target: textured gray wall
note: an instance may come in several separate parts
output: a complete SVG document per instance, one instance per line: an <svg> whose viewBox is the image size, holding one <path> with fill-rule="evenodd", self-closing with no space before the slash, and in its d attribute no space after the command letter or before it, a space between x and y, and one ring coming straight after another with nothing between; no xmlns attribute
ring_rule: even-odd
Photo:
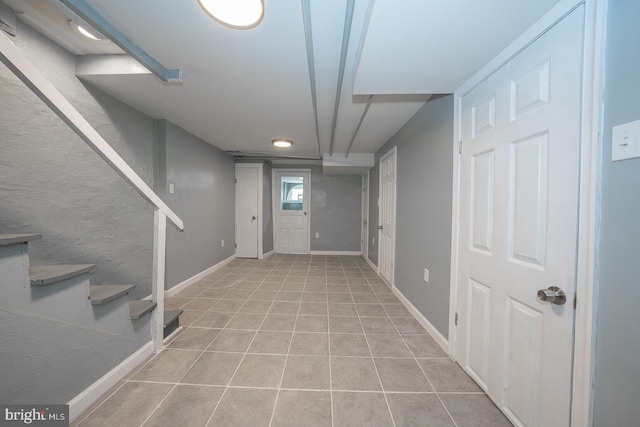
<svg viewBox="0 0 640 427"><path fill-rule="evenodd" d="M166 285L167 289L209 268L234 254L235 230L235 162L231 156L203 141L170 122L162 121L166 127L165 132L160 132L158 136L166 135L166 187L160 194L166 202L185 222L185 232L179 232L173 226L168 226L167 241ZM169 183L173 183L175 191L172 195L168 193ZM225 241L225 246L221 248L221 240Z"/></svg>
<svg viewBox="0 0 640 427"><path fill-rule="evenodd" d="M264 161L263 166L263 245L263 254L266 254L274 250L273 225L272 190L272 165Z"/></svg>
<svg viewBox="0 0 640 427"><path fill-rule="evenodd" d="M311 167L311 217L310 230L311 234L310 249L321 251L360 251L360 223L362 202L361 197L361 175L322 175L322 167ZM319 233L319 238L315 239L315 233Z"/></svg>
<svg viewBox="0 0 640 427"><path fill-rule="evenodd" d="M453 96L446 96L427 102L376 154L376 162L393 147L397 145L396 247L394 284L433 325L443 336L448 337L449 296L450 288L451 214L453 162ZM430 269L430 280L428 284L423 281L424 268ZM370 220L374 230L377 225L377 215ZM377 191L370 193L372 198L378 199Z"/></svg>
<svg viewBox="0 0 640 427"><path fill-rule="evenodd" d="M640 119L640 49L640 28L637 22L640 15L640 2L612 0L609 5L608 32L606 62L604 143L602 152L601 219L599 270L598 278L599 288L597 342L595 426L635 426L640 424L640 358L640 341L637 328L640 323L640 264L637 259L640 249L640 159L611 162L611 128L615 126Z"/></svg>
<svg viewBox="0 0 640 427"><path fill-rule="evenodd" d="M92 277L93 283L129 283L138 285L134 295L145 296L149 294L152 272L153 210L136 192L4 66L0 64L0 232L42 232L45 239L32 244L31 257L35 264L58 263L94 263L98 265ZM75 58L19 22L16 44L148 184L152 182L152 148L153 132L151 119L100 91L85 87L75 76Z"/></svg>

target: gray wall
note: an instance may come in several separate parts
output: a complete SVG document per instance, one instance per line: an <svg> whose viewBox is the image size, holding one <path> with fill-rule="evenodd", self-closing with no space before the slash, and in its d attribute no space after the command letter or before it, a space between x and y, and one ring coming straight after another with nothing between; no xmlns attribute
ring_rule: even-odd
<svg viewBox="0 0 640 427"><path fill-rule="evenodd" d="M451 215L453 162L453 96L446 96L427 102L376 154L376 162L393 147L397 145L396 248L394 284L433 325L443 336L448 337L449 296L450 290ZM374 201L371 214L371 228L377 232L378 166L375 173L371 173L371 180L376 183L371 189L370 196ZM424 268L430 269L430 280L428 284L423 281ZM377 246L374 251L377 259Z"/></svg>
<svg viewBox="0 0 640 427"><path fill-rule="evenodd" d="M640 2L632 1L612 0L609 4L608 33L606 48L606 67L603 159L602 163L600 252L598 280L599 284L597 340L595 426L631 426L640 424L640 342L638 331L640 320L640 264L637 259L640 252L640 162L639 158L611 163L611 128L615 126L640 119L640 29L637 22L640 12Z"/></svg>
<svg viewBox="0 0 640 427"><path fill-rule="evenodd" d="M235 230L235 163L232 156L214 147L168 121L159 121L159 128L165 127L164 132L159 132L159 136L167 135L164 145L160 140L159 147L166 146L166 184L164 189L159 186L163 199L185 222L185 229L182 233L169 225L167 236L167 252L166 285L167 289L190 278L234 254ZM174 183L174 194L168 194L169 183ZM223 239L226 246L220 246Z"/></svg>
<svg viewBox="0 0 640 427"><path fill-rule="evenodd" d="M0 232L42 232L45 238L31 245L31 258L34 264L61 263L94 263L98 265L92 277L92 283L132 283L138 286L134 295L145 296L150 293L152 270L153 209L136 192L3 65L0 67ZM18 36L13 41L138 173L147 183L152 184L152 160L153 123L150 118L98 90L85 87L74 75L75 58L18 21Z"/></svg>
<svg viewBox="0 0 640 427"><path fill-rule="evenodd" d="M361 175L322 175L322 167L311 167L311 214L310 230L311 234L310 249L320 251L360 251L360 223L362 202L361 197ZM319 233L319 238L315 238L315 233Z"/></svg>

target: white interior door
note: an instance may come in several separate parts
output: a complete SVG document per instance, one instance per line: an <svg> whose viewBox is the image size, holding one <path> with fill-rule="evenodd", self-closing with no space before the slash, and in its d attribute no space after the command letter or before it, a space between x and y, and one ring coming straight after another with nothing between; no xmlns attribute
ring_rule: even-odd
<svg viewBox="0 0 640 427"><path fill-rule="evenodd" d="M571 394L575 276L578 202L583 9L581 7L553 27L490 77L462 98L461 128L463 143L460 174L460 219L457 311L459 316L456 337L457 359L480 384L516 426L569 426ZM538 300L538 291L555 285L566 292L566 304L560 305Z"/></svg>
<svg viewBox="0 0 640 427"><path fill-rule="evenodd" d="M379 226L379 275L393 286L394 274L395 240L396 194L396 147L380 159L379 168L380 183L379 188L380 193Z"/></svg>
<svg viewBox="0 0 640 427"><path fill-rule="evenodd" d="M362 201L361 242L361 254L366 258L368 258L368 233L369 211L369 172L362 175Z"/></svg>
<svg viewBox="0 0 640 427"><path fill-rule="evenodd" d="M258 207L259 201L259 184L260 170L259 165L237 164L235 172L236 180L235 204L236 208L236 256L242 258L258 258L259 211Z"/></svg>
<svg viewBox="0 0 640 427"><path fill-rule="evenodd" d="M276 252L290 254L301 254L309 252L309 207L310 185L310 170L277 170L275 176L275 183L277 189L274 193L277 199L275 204L276 210Z"/></svg>

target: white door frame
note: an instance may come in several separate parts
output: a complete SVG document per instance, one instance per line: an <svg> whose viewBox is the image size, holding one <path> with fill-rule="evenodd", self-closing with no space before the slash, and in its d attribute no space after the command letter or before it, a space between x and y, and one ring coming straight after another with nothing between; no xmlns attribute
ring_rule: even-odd
<svg viewBox="0 0 640 427"><path fill-rule="evenodd" d="M456 349L456 305L458 288L460 204L460 160L462 97L474 88L581 4L585 4L585 29L581 117L579 214L576 280L577 303L575 317L571 427L591 427L593 415L596 317L596 258L598 241L598 183L600 179L600 151L603 122L603 110L602 106L607 0L562 0L488 64L454 92L454 110L452 236L449 326L449 353L457 360L461 358Z"/></svg>
<svg viewBox="0 0 640 427"><path fill-rule="evenodd" d="M368 244L369 222L369 188L370 172L368 171L362 175L362 209L361 220L366 222L366 224L361 224L361 234L364 229L364 235L360 238L362 239L361 250L361 255L366 259L368 259Z"/></svg>
<svg viewBox="0 0 640 427"><path fill-rule="evenodd" d="M393 264L392 272L389 284L393 289L395 286L395 267L396 237L397 199L397 146L396 146L380 157L378 163L378 196L378 223L380 223L380 218L382 218L382 210L383 206L381 200L380 192L382 188L382 179L381 164L384 159L393 154L394 156L394 187L393 191L394 195L394 199L392 208L393 210L393 247L391 255ZM382 230L378 229L378 273L380 276L381 250L381 245L380 245Z"/></svg>
<svg viewBox="0 0 640 427"><path fill-rule="evenodd" d="M263 163L236 163L235 168L253 168L257 169L257 224L257 259L264 259L263 242ZM236 228L237 226L237 218L236 220Z"/></svg>
<svg viewBox="0 0 640 427"><path fill-rule="evenodd" d="M277 252L278 245L277 238L277 228L279 223L280 189L280 183L278 182L277 175L280 172L295 174L300 173L308 173L309 177L308 189L308 193L303 196L308 200L307 233L307 242L306 253L310 254L311 228L311 169L297 168L292 169L288 168L272 168L272 217L274 218L273 225L274 252Z"/></svg>

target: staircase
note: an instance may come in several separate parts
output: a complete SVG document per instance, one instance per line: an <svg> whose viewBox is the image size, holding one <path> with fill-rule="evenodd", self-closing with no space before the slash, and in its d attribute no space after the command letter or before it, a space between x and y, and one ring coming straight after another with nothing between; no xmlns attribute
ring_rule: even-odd
<svg viewBox="0 0 640 427"><path fill-rule="evenodd" d="M0 234L0 335L0 378L4 379L0 391L0 401L6 404L31 402L66 403L129 356L151 340L151 323L149 314L156 308L156 303L149 300L129 300L128 295L136 286L128 284L90 284L89 275L96 266L92 264L72 265L30 265L28 247L30 243L43 237L39 234ZM181 310L164 310L164 337L178 328Z"/></svg>

